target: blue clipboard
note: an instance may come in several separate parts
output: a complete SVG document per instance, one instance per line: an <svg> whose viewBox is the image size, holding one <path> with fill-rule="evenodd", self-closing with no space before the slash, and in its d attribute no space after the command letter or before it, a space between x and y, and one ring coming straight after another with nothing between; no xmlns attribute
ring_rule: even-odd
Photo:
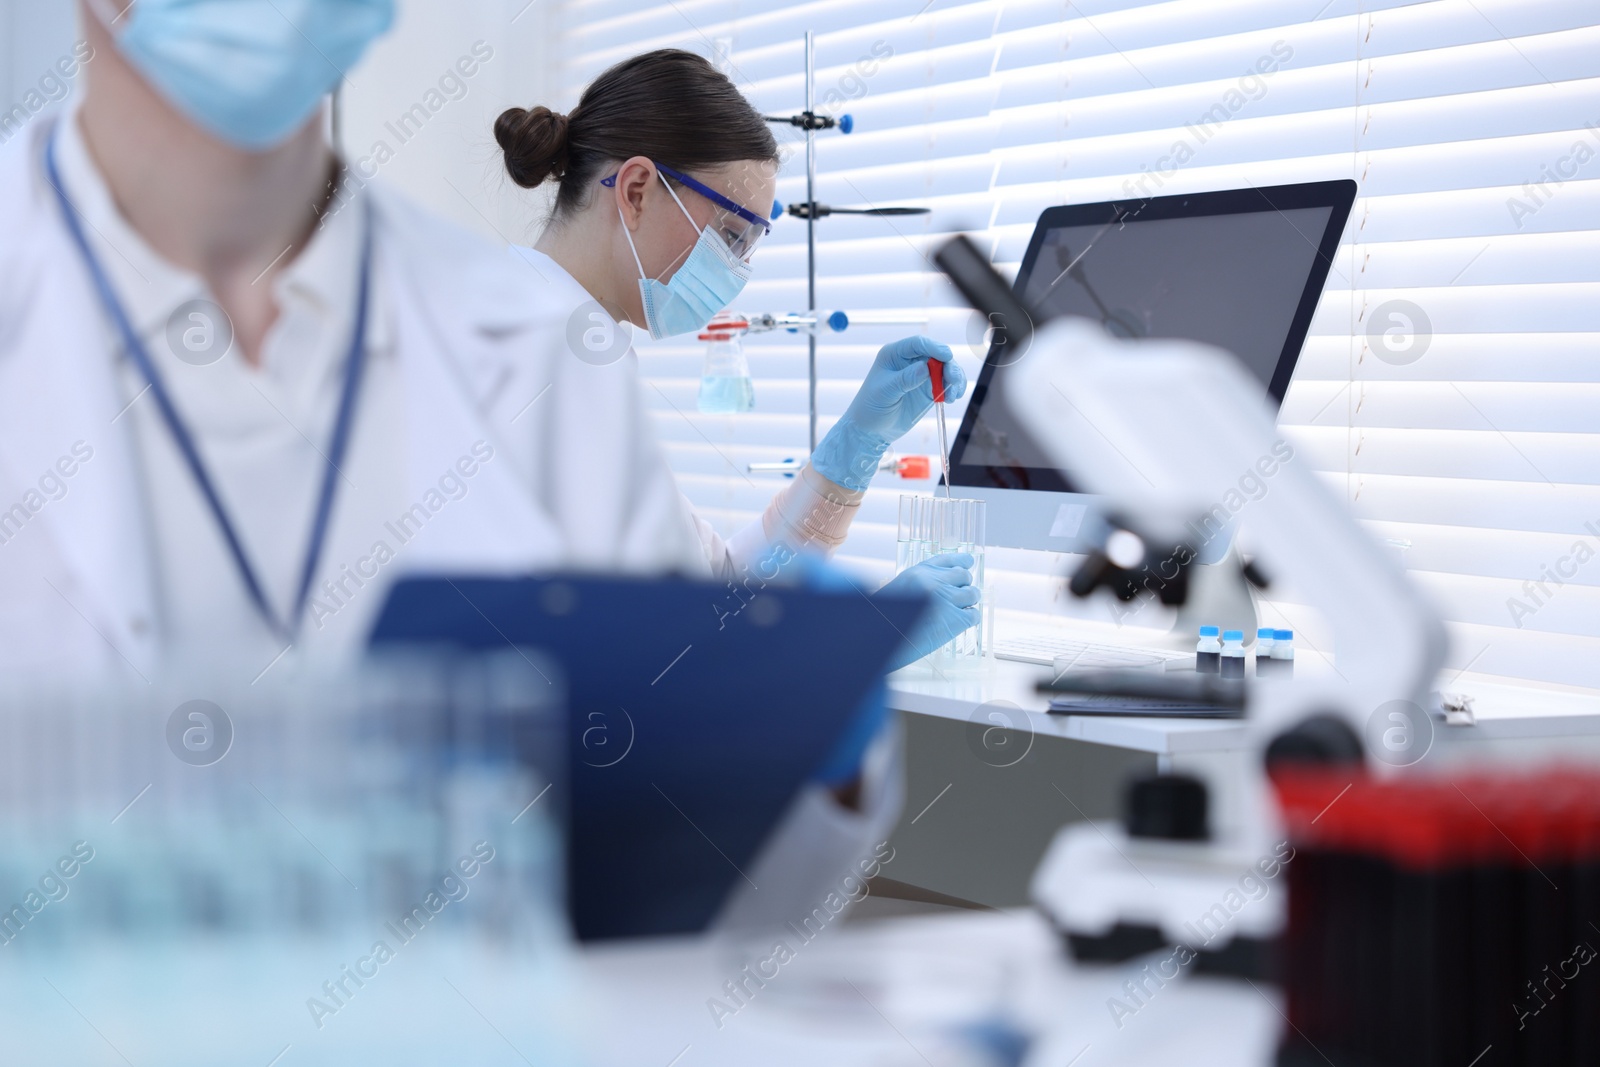
<svg viewBox="0 0 1600 1067"><path fill-rule="evenodd" d="M889 660L927 606L923 599L771 586L754 593L744 587L687 580L560 575L518 578L412 577L396 583L370 637L371 645L427 644L486 650L511 645L538 647L564 671L568 694L567 908L580 940L687 933L704 929L748 871L762 843L802 785L818 770L883 677Z"/></svg>

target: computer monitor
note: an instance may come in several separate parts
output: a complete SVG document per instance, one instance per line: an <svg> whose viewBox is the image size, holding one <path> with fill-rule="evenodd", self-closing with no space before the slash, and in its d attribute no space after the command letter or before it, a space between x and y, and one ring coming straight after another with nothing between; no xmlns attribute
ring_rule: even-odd
<svg viewBox="0 0 1600 1067"><path fill-rule="evenodd" d="M1275 404L1281 402L1300 353L1354 199L1356 183L1342 180L1047 208L1035 228L1013 290L1044 319L1073 314L1094 319L1118 336L1196 340L1231 351L1245 363ZM990 347L950 453L950 482L961 494L988 500L988 540L998 546L1074 552L1087 548L1080 538L1089 502L1025 435L995 386L1020 354L1008 350L1001 335ZM1027 358L1048 358L1035 350Z"/></svg>

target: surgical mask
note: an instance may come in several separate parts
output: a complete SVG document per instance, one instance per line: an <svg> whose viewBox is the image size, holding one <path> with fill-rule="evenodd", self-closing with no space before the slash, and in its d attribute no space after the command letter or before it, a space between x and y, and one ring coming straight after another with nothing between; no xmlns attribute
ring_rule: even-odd
<svg viewBox="0 0 1600 1067"><path fill-rule="evenodd" d="M651 337L658 340L700 330L737 297L749 279L751 272L749 265L738 258L710 224L704 227L689 255L667 283L646 276L624 219L624 231L640 273L639 285L646 324ZM692 226L694 220L663 176L662 182Z"/></svg>
<svg viewBox="0 0 1600 1067"><path fill-rule="evenodd" d="M239 148L256 152L281 144L310 118L324 98L393 21L394 0L134 0L89 0L92 8L114 37L119 51L167 100L209 133Z"/></svg>

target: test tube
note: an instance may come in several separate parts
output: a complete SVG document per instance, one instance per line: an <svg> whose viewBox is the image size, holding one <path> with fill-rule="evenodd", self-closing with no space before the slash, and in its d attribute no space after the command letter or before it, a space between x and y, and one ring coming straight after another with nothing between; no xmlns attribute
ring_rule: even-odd
<svg viewBox="0 0 1600 1067"><path fill-rule="evenodd" d="M944 374L944 364L937 359L931 357L928 361L932 393L936 415L940 448L940 458L945 496L948 501L951 496L948 441L946 424Z"/></svg>

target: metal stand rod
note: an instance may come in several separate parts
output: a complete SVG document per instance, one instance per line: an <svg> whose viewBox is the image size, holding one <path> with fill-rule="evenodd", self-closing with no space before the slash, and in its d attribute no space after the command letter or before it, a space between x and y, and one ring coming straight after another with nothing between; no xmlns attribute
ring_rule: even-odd
<svg viewBox="0 0 1600 1067"><path fill-rule="evenodd" d="M816 209L815 177L816 173L815 148L815 131L809 121L806 127L807 217L808 309L814 321L817 312L815 235ZM817 338L815 332L810 332L808 339L809 449L814 452L818 444L817 371ZM808 30L805 35L805 111L809 114L814 111L814 33Z"/></svg>

